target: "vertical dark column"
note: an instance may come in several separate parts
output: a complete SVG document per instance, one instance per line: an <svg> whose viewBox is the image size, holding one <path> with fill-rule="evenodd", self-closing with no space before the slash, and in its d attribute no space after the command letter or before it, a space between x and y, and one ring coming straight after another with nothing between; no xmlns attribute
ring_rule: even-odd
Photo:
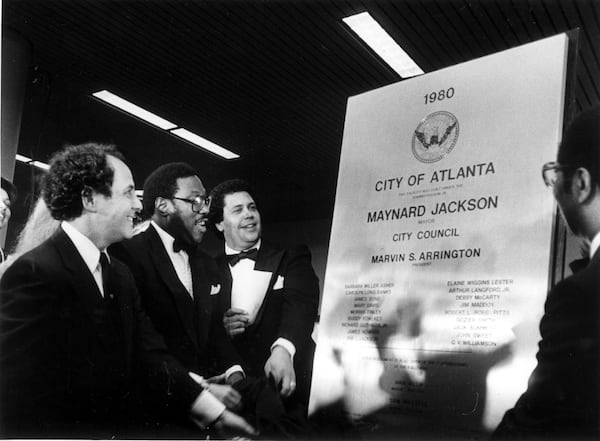
<svg viewBox="0 0 600 441"><path fill-rule="evenodd" d="M22 37L10 29L2 29L1 92L1 175L12 182L14 175L15 159L18 148L19 138L24 102L24 98L31 55L31 49L29 43ZM4 244L6 228L0 234L0 243Z"/></svg>

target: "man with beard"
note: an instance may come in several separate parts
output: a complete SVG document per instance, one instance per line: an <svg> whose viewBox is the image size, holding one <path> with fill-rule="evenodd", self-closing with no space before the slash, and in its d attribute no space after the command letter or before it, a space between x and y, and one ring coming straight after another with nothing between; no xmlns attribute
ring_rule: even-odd
<svg viewBox="0 0 600 441"><path fill-rule="evenodd" d="M242 412L254 421L264 434L282 434L274 431L283 410L275 390L269 389L267 382L259 384L252 379L246 379L222 326L213 326L211 319L212 298L220 294L219 276L214 261L198 247L206 231L206 222L210 201L199 177L192 167L184 163L168 163L154 170L144 183L143 207L145 217L150 217L150 225L145 231L111 249L112 253L117 255L130 267L142 298L142 305L158 330L164 337L170 352L214 395L232 411ZM165 407L156 409L147 419L160 431L169 436L186 435L184 423L178 415L172 415L171 424L160 427L159 422L168 411ZM268 414L260 414L256 409L257 402L267 410Z"/></svg>

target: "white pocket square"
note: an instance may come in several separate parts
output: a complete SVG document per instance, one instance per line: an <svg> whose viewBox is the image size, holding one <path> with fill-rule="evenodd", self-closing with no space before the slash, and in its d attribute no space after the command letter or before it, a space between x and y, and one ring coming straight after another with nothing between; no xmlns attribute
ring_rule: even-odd
<svg viewBox="0 0 600 441"><path fill-rule="evenodd" d="M215 295L219 293L221 288L221 285L219 284L214 284L210 286L212 287L211 288L210 295Z"/></svg>
<svg viewBox="0 0 600 441"><path fill-rule="evenodd" d="M273 287L273 290L283 289L284 287L284 277L283 277L280 275L279 275Z"/></svg>

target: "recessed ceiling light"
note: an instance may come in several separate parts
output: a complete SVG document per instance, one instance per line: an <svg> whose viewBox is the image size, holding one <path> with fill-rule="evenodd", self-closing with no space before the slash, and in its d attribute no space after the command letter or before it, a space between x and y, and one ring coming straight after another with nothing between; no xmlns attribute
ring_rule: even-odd
<svg viewBox="0 0 600 441"><path fill-rule="evenodd" d="M412 59L393 39L368 12L365 12L343 18L344 22L395 71L402 77L405 78L423 74L424 72Z"/></svg>
<svg viewBox="0 0 600 441"><path fill-rule="evenodd" d="M228 150L206 139L187 130L183 128L177 128L169 132L189 142L213 153L226 159L232 159L239 158L239 155Z"/></svg>
<svg viewBox="0 0 600 441"><path fill-rule="evenodd" d="M178 126L177 125L154 114L106 90L101 91L91 94L95 97L113 106L118 108L143 120L164 130L169 130Z"/></svg>

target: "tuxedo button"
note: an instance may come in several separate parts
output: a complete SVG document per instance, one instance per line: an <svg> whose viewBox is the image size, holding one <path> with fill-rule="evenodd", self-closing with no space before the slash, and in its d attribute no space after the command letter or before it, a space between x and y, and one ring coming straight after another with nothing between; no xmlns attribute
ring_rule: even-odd
<svg viewBox="0 0 600 441"><path fill-rule="evenodd" d="M110 300L114 300L115 296L113 293L110 293L108 296Z"/></svg>

